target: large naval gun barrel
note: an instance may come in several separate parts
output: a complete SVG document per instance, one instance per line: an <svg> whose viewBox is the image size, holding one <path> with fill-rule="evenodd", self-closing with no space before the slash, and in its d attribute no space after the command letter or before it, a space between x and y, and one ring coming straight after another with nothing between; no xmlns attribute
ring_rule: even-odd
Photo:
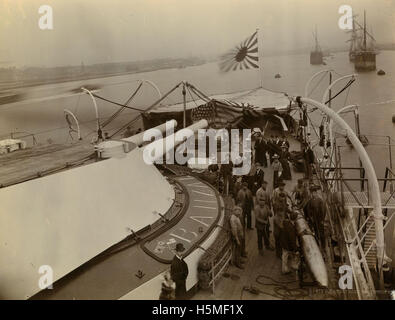
<svg viewBox="0 0 395 320"><path fill-rule="evenodd" d="M165 133L167 129L168 130L173 130L175 129L177 125L177 121L173 119L155 127L148 129L137 134L127 138L124 138L121 140L131 142L139 146L140 146L145 142L144 140L144 136L148 130L152 132L151 137L156 139L157 138L161 138L163 133Z"/></svg>
<svg viewBox="0 0 395 320"><path fill-rule="evenodd" d="M191 125L176 132L164 138L156 140L146 145L143 149L144 154L144 158L147 163L154 163L161 160L162 157L170 152L176 148L176 147L185 142L190 138L193 138L195 134L200 129L205 129L208 125L208 121L204 119L196 122Z"/></svg>
<svg viewBox="0 0 395 320"><path fill-rule="evenodd" d="M320 286L324 287L328 287L328 275L325 263L319 247L315 238L309 226L302 213L299 211L295 222L296 230L300 240L300 243L305 260L311 272L314 279Z"/></svg>

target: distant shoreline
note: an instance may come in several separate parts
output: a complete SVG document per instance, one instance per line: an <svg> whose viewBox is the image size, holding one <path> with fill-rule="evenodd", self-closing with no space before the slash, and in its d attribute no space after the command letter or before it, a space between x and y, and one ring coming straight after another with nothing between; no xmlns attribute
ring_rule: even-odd
<svg viewBox="0 0 395 320"><path fill-rule="evenodd" d="M31 87L53 84L97 79L143 73L169 69L181 69L188 67L197 66L218 61L218 59L210 59L204 60L200 58L188 58L186 59L163 59L138 62L129 62L111 63L90 65L83 68L87 71L81 72L81 67L72 66L56 67L49 68L33 67L27 68L25 72L16 68L0 68L0 91L15 90ZM12 70L16 73L20 73L18 77L23 77L23 73L31 71L43 74L52 72L55 74L52 78L47 74L48 78L39 80L29 80L29 79L13 81L8 81L1 76L5 69L8 71ZM395 51L395 46L385 48L378 46L379 50L384 51ZM305 52L285 52L280 55L297 55L307 53ZM328 52L331 54L349 51L344 49L335 49ZM114 72L110 70L101 72L97 70L102 68L109 69L125 69ZM59 78L58 73L75 73ZM273 56L273 54L267 54L266 57Z"/></svg>
<svg viewBox="0 0 395 320"><path fill-rule="evenodd" d="M143 73L176 68L174 67L162 67L164 68L159 68L148 70L135 71L127 72L122 72L110 74L107 73L88 76L84 76L72 78L67 78L51 79L43 81L32 82L20 84L12 86L7 86L9 87L3 86L0 82L0 90L9 90L25 88L51 84L64 83L78 81L89 80L119 76Z"/></svg>
<svg viewBox="0 0 395 320"><path fill-rule="evenodd" d="M197 58L189 58L187 59L165 59L136 62L134 62L98 64L79 67L74 66L66 67L56 67L48 68L32 67L22 70L15 68L0 68L0 91L5 90L13 90L30 87L69 82L89 80L150 72L169 69L181 69L187 67L202 65L208 61ZM13 74L13 80L7 79L7 74L2 77L2 73ZM36 80L40 75L47 79ZM68 73L68 75L63 77L58 76L63 73Z"/></svg>

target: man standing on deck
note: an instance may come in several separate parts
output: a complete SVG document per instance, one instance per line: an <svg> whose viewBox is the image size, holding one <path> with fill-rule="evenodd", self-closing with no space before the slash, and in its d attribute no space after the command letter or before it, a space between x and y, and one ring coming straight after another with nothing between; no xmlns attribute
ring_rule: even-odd
<svg viewBox="0 0 395 320"><path fill-rule="evenodd" d="M240 176L236 178L236 182L233 185L233 198L236 204L237 200L238 193L242 188L242 176L241 178Z"/></svg>
<svg viewBox="0 0 395 320"><path fill-rule="evenodd" d="M273 147L269 147L275 145L275 139L273 135L272 134L269 140L266 144L268 151L270 163L271 165L273 162L273 157L275 153Z"/></svg>
<svg viewBox="0 0 395 320"><path fill-rule="evenodd" d="M261 187L257 190L256 195L256 199L257 203L263 202L270 207L268 208L271 209L272 209L272 205L271 198L269 191L267 190L267 186L268 184L266 180L262 181Z"/></svg>
<svg viewBox="0 0 395 320"><path fill-rule="evenodd" d="M283 226L284 212L279 210L275 212L273 220L273 234L275 242L275 250L277 258L281 259L282 251L280 238Z"/></svg>
<svg viewBox="0 0 395 320"><path fill-rule="evenodd" d="M307 203L305 209L306 217L310 223L313 227L315 234L319 241L321 246L323 247L325 243L325 237L324 222L326 214L324 203L321 197L319 196L317 191L321 188L314 185L310 187L311 197Z"/></svg>
<svg viewBox="0 0 395 320"><path fill-rule="evenodd" d="M269 222L269 217L273 217L271 211L269 207L265 202L261 201L255 207L254 212L256 221L255 225L257 230L257 234L258 248L260 255L263 255L263 250L262 237L264 240L265 248L268 250L274 250L270 246L269 235L270 237Z"/></svg>
<svg viewBox="0 0 395 320"><path fill-rule="evenodd" d="M309 145L305 142L303 142L302 147L303 156L305 168L305 178L309 179L310 181L313 172L312 171L312 164L314 164L315 160L314 152L312 150Z"/></svg>
<svg viewBox="0 0 395 320"><path fill-rule="evenodd" d="M306 187L304 183L304 179L300 178L302 179L298 179L297 184L292 192L292 196L295 204L299 209L303 209L309 199L308 200L309 195Z"/></svg>
<svg viewBox="0 0 395 320"><path fill-rule="evenodd" d="M286 144L283 143L282 147L281 145L281 151L279 155L279 160L281 164L283 169L281 177L282 180L292 180L292 176L290 166L289 164L290 154L287 148Z"/></svg>
<svg viewBox="0 0 395 320"><path fill-rule="evenodd" d="M273 221L274 225L273 235L275 240L276 253L277 257L281 259L282 252L281 241L281 234L283 227L283 220L287 214L291 213L288 206L285 192L280 192L276 198L273 197L273 205L274 217Z"/></svg>
<svg viewBox="0 0 395 320"><path fill-rule="evenodd" d="M297 235L294 223L298 214L292 213L290 215L286 214L283 223L283 227L281 231L280 238L281 245L282 249L282 274L286 274L290 273L289 260L294 258L297 254Z"/></svg>
<svg viewBox="0 0 395 320"><path fill-rule="evenodd" d="M255 194L256 192L261 186L264 180L265 173L261 166L259 162L256 162L256 171L255 175L254 184L256 185Z"/></svg>
<svg viewBox="0 0 395 320"><path fill-rule="evenodd" d="M267 166L267 155L266 157L267 149L266 142L263 140L261 135L260 132L254 146L255 152L255 161L260 163L261 164L266 168Z"/></svg>
<svg viewBox="0 0 395 320"><path fill-rule="evenodd" d="M237 199L237 203L240 203L242 207L243 213L243 217L244 221L247 220L246 224L248 229L251 230L253 229L251 225L251 213L253 206L253 196L251 192L248 188L248 184L244 181L242 189L238 192Z"/></svg>
<svg viewBox="0 0 395 320"><path fill-rule="evenodd" d="M278 187L273 190L272 200L273 204L277 202L278 198L281 195L279 194L284 194L286 198L286 202L288 198L290 200L291 200L292 203L292 199L288 192L285 189L285 184L283 181L279 181L278 183Z"/></svg>
<svg viewBox="0 0 395 320"><path fill-rule="evenodd" d="M230 223L232 236L233 250L232 249L233 255L233 262L236 267L240 269L245 269L242 265L243 246L244 240L244 234L243 227L241 222L242 216L242 212L241 207L235 206L232 211L230 219Z"/></svg>
<svg viewBox="0 0 395 320"><path fill-rule="evenodd" d="M170 271L171 277L176 284L175 295L176 299L181 299L181 300L186 298L186 279L188 275L189 271L187 265L183 259L182 254L185 250L185 246L181 243L177 243L175 249L175 255L172 261Z"/></svg>
<svg viewBox="0 0 395 320"><path fill-rule="evenodd" d="M257 168L255 163L253 162L252 161L250 170L247 176L243 176L245 177L245 182L247 182L249 190L253 190L256 177Z"/></svg>
<svg viewBox="0 0 395 320"><path fill-rule="evenodd" d="M226 154L224 163L221 164L220 169L220 173L223 178L224 184L224 189L223 193L226 195L230 194L229 193L229 188L232 188L232 183L233 163L230 159L230 155L228 154Z"/></svg>
<svg viewBox="0 0 395 320"><path fill-rule="evenodd" d="M283 168L281 162L279 161L279 157L276 153L273 157L272 165L273 173L273 189L277 188L282 174Z"/></svg>

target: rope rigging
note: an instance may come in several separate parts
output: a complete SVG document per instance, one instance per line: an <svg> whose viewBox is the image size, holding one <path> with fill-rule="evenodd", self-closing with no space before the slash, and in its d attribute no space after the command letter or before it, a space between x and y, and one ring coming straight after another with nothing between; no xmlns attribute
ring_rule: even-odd
<svg viewBox="0 0 395 320"><path fill-rule="evenodd" d="M103 128L105 127L119 116L125 109L126 108L122 106L108 119L101 124L101 125ZM143 83L142 81L134 92L128 99L124 104L124 105L128 105L133 99L143 85Z"/></svg>
<svg viewBox="0 0 395 320"><path fill-rule="evenodd" d="M350 79L345 86L332 97L325 102L325 104L327 104L333 100L348 88L352 85L353 82L355 82L355 78L351 79ZM312 108L309 112L309 113L313 112L317 110L317 108Z"/></svg>
<svg viewBox="0 0 395 320"><path fill-rule="evenodd" d="M326 101L325 104L327 104L337 97L339 95L344 91L351 86L354 81L355 83L355 78L351 78L353 79L350 79L346 85L335 95Z"/></svg>
<svg viewBox="0 0 395 320"><path fill-rule="evenodd" d="M145 113L149 111L155 107L169 95L179 87L183 82L180 82L169 91L163 96L156 101L150 106L146 109L141 111L136 117L128 122L122 126L109 136L111 138L120 132L124 130L129 126L130 126L141 118L143 113Z"/></svg>
<svg viewBox="0 0 395 320"><path fill-rule="evenodd" d="M333 150L332 148L332 152L330 155L328 152L326 144L324 143L323 145L319 145L323 148L325 154L323 155L328 155L330 160L330 163L334 165L336 164L333 161ZM309 115L307 115L308 120L309 120L312 125L313 130L316 136L320 139L320 133L318 132L317 131L314 124L311 119ZM323 119L322 121L324 121ZM321 125L320 126L321 128Z"/></svg>
<svg viewBox="0 0 395 320"><path fill-rule="evenodd" d="M190 96L196 107L198 107L198 105L193 97L191 93L191 91L189 87L190 86L186 86L187 89Z"/></svg>
<svg viewBox="0 0 395 320"><path fill-rule="evenodd" d="M140 112L145 112L146 110L141 109L128 106L124 104L121 104L111 100L107 99L96 94L92 93L92 94L94 97L99 99L110 103L116 105L120 106L120 107L129 109L134 110Z"/></svg>

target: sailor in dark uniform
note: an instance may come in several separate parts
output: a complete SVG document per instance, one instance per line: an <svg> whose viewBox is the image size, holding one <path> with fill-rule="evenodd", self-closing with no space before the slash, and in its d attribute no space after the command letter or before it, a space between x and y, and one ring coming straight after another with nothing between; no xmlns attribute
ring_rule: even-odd
<svg viewBox="0 0 395 320"><path fill-rule="evenodd" d="M265 167L267 167L267 157L266 155L267 151L267 147L266 143L262 138L260 132L254 146L255 150L255 161L260 163L261 164Z"/></svg>
<svg viewBox="0 0 395 320"><path fill-rule="evenodd" d="M320 196L319 196L317 191L320 190L320 186L312 185L310 188L311 196L305 207L305 211L306 217L308 221L312 226L316 236L318 239L321 246L324 247L326 241L325 236L325 232L324 223L326 215L326 211L325 207L324 202Z"/></svg>
<svg viewBox="0 0 395 320"><path fill-rule="evenodd" d="M279 156L280 157L279 160L282 166L283 170L282 175L282 179L285 180L290 180L292 179L290 167L288 160L290 156L290 154L288 151L287 145L284 142L282 146L281 145L281 150L282 150Z"/></svg>
<svg viewBox="0 0 395 320"><path fill-rule="evenodd" d="M189 272L188 267L182 257L181 253L185 251L185 246L181 243L177 243L175 250L175 255L172 261L170 271L171 276L176 285L175 294L175 298L180 300L185 299L186 295L186 280Z"/></svg>

